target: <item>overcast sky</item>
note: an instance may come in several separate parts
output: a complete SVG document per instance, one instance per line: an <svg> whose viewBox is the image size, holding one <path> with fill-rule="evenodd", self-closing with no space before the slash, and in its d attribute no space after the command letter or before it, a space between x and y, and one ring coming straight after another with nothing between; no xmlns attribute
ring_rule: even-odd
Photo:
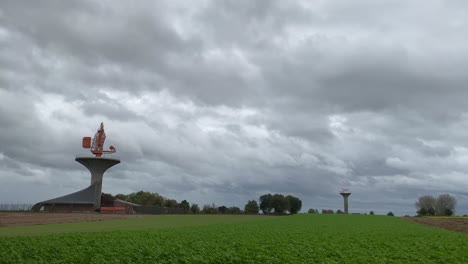
<svg viewBox="0 0 468 264"><path fill-rule="evenodd" d="M457 214L468 214L468 3L464 1L377 1L373 0L337 1L239 1L34 1L2 0L0 6L0 203L33 203L67 194L88 187L90 180L89 172L74 160L75 156L90 153L80 147L82 136L93 136L102 120L105 125L107 137L106 146L114 145L122 162L104 175L103 191L110 194L150 191L179 201L186 199L191 203L244 207L246 202L266 193L291 194L303 200L303 211L313 208L342 209L343 201L338 193L342 187L351 189L350 211L363 213L373 210L377 213L415 214L414 202L420 195L450 193L458 199Z"/></svg>

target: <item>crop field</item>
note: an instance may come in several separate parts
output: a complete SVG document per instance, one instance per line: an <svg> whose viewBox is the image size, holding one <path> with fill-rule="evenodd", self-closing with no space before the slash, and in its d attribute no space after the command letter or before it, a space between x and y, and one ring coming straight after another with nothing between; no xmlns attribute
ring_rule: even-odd
<svg viewBox="0 0 468 264"><path fill-rule="evenodd" d="M284 217L197 215L148 217L97 222L21 227L0 227L0 263L468 263L468 235L416 224L395 217L360 215L321 215L304 214Z"/></svg>

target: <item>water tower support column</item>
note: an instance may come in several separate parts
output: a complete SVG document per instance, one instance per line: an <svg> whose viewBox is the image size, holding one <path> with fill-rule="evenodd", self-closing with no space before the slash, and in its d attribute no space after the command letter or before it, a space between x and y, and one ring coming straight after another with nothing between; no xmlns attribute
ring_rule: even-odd
<svg viewBox="0 0 468 264"><path fill-rule="evenodd" d="M343 196L344 202L344 210L345 214L348 214L348 198L351 194L348 189L341 189L343 190L339 193Z"/></svg>

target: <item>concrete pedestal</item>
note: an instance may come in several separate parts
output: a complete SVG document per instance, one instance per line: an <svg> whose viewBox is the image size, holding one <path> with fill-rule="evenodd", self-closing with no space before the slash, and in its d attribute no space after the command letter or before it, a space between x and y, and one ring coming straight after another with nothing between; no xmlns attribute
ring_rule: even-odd
<svg viewBox="0 0 468 264"><path fill-rule="evenodd" d="M85 166L90 171L91 175L91 181L90 186L95 185L94 204L95 209L101 208L101 200L102 186L103 176L106 171L113 166L121 162L117 159L106 158L84 157L79 157L75 159L75 160Z"/></svg>
<svg viewBox="0 0 468 264"><path fill-rule="evenodd" d="M61 212L84 211L94 211L101 208L101 200L103 176L106 171L113 166L121 162L120 160L111 158L81 157L77 157L75 160L85 166L91 172L91 179L90 186L82 190L67 195L37 203L32 207L32 211L40 211L44 206L44 210L48 211Z"/></svg>

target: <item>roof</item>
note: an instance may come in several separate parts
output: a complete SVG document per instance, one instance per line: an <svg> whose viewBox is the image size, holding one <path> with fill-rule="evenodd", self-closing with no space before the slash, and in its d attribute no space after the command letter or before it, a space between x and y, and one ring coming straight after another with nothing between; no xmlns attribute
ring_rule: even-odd
<svg viewBox="0 0 468 264"><path fill-rule="evenodd" d="M40 202L43 204L94 204L96 200L96 199L95 195L97 186L98 185L94 184L82 190L63 196Z"/></svg>

